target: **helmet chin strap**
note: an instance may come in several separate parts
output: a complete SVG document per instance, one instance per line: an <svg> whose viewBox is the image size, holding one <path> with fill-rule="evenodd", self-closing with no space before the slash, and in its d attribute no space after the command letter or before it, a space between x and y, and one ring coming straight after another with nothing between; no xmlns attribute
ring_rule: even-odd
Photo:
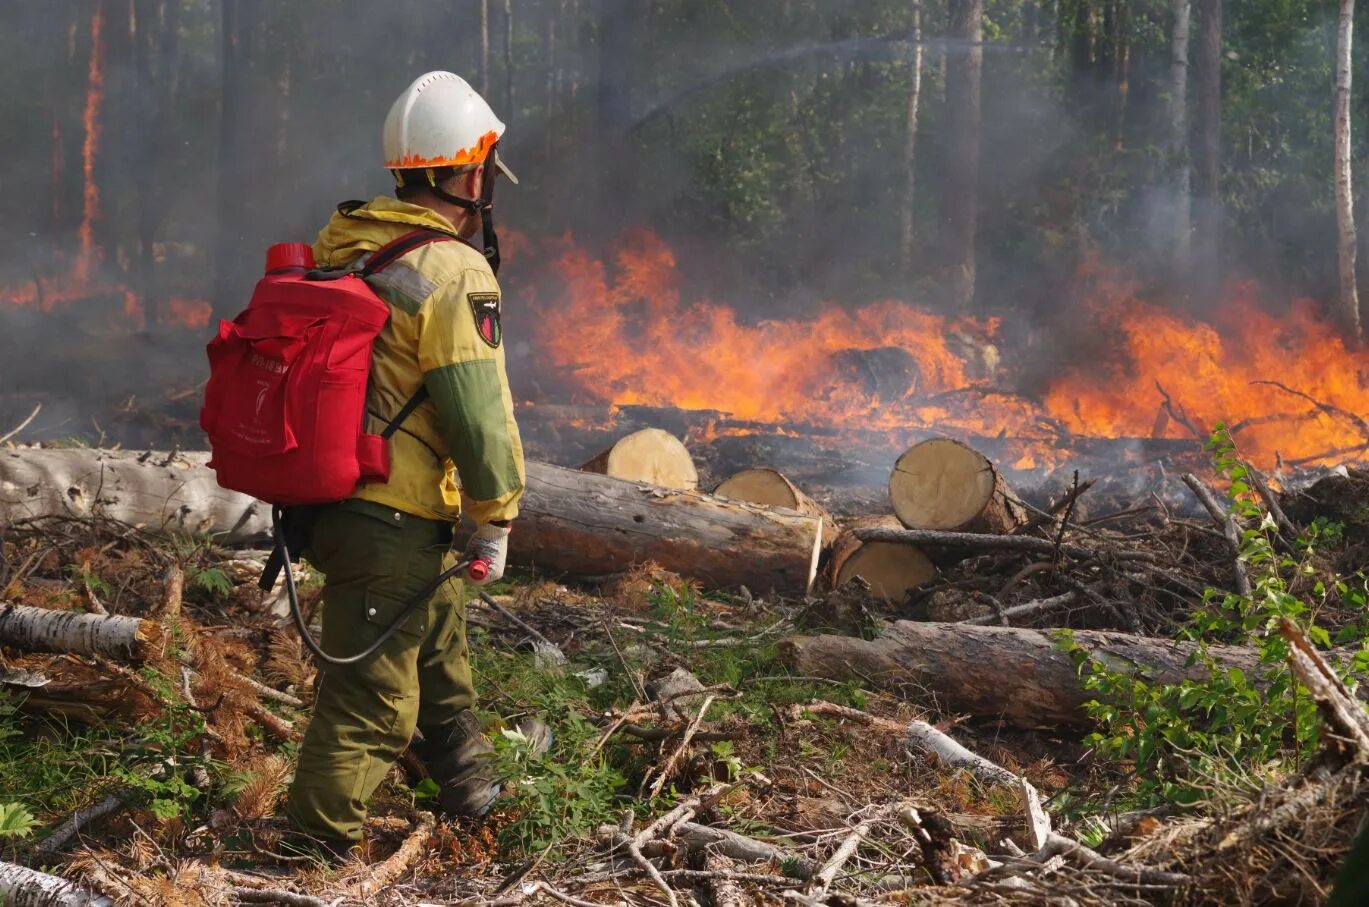
<svg viewBox="0 0 1369 907"><path fill-rule="evenodd" d="M483 253L493 272L497 277L501 262L498 239L494 225L492 212L493 208L492 199L494 189L495 175L490 168L495 159L496 142L490 149L485 160L481 194L478 200L467 199L447 192L435 184L430 186L431 191L440 198L472 214L479 214L481 218L483 237Z"/></svg>

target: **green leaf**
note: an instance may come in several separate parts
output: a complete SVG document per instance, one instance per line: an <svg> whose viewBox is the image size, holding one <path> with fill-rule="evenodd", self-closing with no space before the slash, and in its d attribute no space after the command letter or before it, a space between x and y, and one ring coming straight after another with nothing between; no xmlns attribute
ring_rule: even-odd
<svg viewBox="0 0 1369 907"><path fill-rule="evenodd" d="M30 834L37 823L35 818L22 803L14 802L0 803L0 838L9 837L21 838L26 837Z"/></svg>

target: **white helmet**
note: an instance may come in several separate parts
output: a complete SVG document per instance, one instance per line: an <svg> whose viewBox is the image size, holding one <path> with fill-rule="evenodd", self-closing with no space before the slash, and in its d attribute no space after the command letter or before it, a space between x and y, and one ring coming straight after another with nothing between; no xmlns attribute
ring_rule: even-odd
<svg viewBox="0 0 1369 907"><path fill-rule="evenodd" d="M482 97L461 77L447 71L433 71L418 77L393 103L383 126L384 167L391 170L449 167L485 162L495 144L504 133L505 127ZM516 184L516 178L495 152L495 165Z"/></svg>

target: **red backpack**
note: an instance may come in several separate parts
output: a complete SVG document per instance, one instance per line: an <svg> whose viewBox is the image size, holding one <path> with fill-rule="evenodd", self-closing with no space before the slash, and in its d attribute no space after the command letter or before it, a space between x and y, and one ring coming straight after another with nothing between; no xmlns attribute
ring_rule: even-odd
<svg viewBox="0 0 1369 907"><path fill-rule="evenodd" d="M277 244L268 250L266 275L257 283L247 308L232 321L220 321L217 337L208 344L210 373L199 423L209 438L218 484L277 505L321 504L348 498L359 483L387 481L389 474L388 438L427 396L422 386L379 436L364 432L365 408L373 342L390 317L389 307L364 281L414 248L455 237L433 230L419 230L400 237L377 251L360 271L314 271L311 247L300 243Z"/></svg>

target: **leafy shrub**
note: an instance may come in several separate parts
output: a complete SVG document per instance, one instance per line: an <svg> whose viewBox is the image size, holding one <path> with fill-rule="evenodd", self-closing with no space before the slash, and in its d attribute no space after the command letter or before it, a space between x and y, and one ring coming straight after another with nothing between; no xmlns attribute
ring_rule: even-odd
<svg viewBox="0 0 1369 907"><path fill-rule="evenodd" d="M1314 526L1299 542L1293 555L1281 555L1275 547L1276 524L1250 489L1248 467L1238 459L1229 431L1219 425L1209 445L1218 475L1229 482L1227 497L1240 532L1240 558L1249 573L1252 589L1250 596L1210 589L1205 593L1205 606L1193 615L1180 636L1197 644L1189 663L1203 666L1204 678L1175 684L1156 684L1142 674L1118 670L1092 657L1066 630L1059 633L1059 644L1073 656L1094 699L1086 706L1101 728L1086 739L1101 758L1131 764L1137 784L1135 796L1141 805L1195 802L1212 778L1235 780L1255 776L1271 765L1277 770L1291 757L1296 763L1317 748L1319 728L1314 702L1299 691L1287 666L1288 644L1274 629L1284 617L1299 626L1318 647L1331 646L1331 635L1314 620L1333 590L1343 603L1364 605L1364 578L1310 583L1310 602L1292 592L1294 580L1314 577L1313 554L1335 533L1332 526ZM1210 650L1216 644L1242 644L1258 649L1262 677L1254 678L1218 662ZM1351 672L1369 669L1369 649L1362 649L1350 667Z"/></svg>

